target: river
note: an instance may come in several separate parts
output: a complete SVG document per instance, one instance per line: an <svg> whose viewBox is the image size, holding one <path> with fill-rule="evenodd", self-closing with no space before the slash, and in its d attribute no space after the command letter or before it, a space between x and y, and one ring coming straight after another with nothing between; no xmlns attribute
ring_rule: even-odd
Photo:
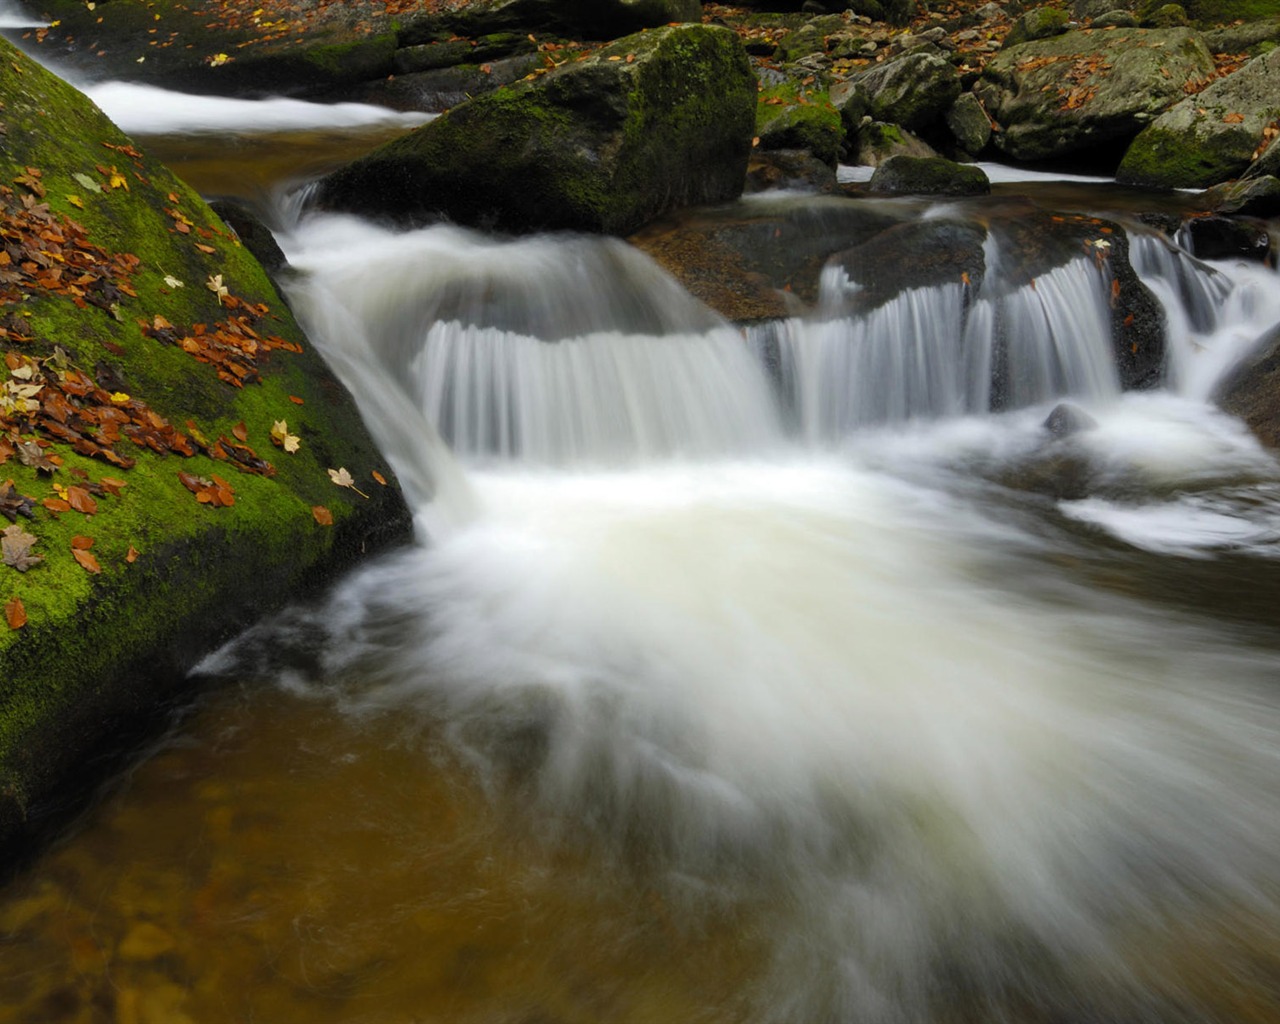
<svg viewBox="0 0 1280 1024"><path fill-rule="evenodd" d="M136 86L94 90L110 113L208 193L234 192L261 205L294 267L289 300L356 397L415 509L419 543L365 568L310 605L290 609L202 663L202 697L106 789L73 829L0 893L0 1023L370 1022L830 1024L1103 1024L1280 1021L1280 467L1240 424L1208 402L1214 381L1280 318L1280 282L1260 265L1204 264L1137 233L1134 263L1168 310L1171 354L1166 387L1122 395L1102 337L1107 296L1085 260L1028 287L982 298L1025 337L1015 409L985 413L983 313L961 325L946 285L910 294L868 319L829 315L746 333L718 319L643 255L617 240L560 237L501 240L446 226L399 233L351 218L306 213L297 188L335 157L335 114L303 104L186 103L164 124ZM355 150L406 125L385 112L349 107L343 145ZM1042 424L1065 396L1092 426L1056 439ZM1074 182L1076 200L1110 209L1110 185ZM827 275L823 309L836 309L845 281ZM1011 193L1056 187L1022 180L999 186Z"/></svg>

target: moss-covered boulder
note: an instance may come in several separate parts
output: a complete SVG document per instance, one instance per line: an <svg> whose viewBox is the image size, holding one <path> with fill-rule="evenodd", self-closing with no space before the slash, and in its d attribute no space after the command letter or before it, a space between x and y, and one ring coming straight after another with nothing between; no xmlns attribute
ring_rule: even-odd
<svg viewBox="0 0 1280 1024"><path fill-rule="evenodd" d="M932 158L940 155L921 139L897 125L876 121L872 121L863 125L854 136L850 147L852 164L863 166L878 167L888 160L898 156L918 158Z"/></svg>
<svg viewBox="0 0 1280 1024"><path fill-rule="evenodd" d="M388 144L321 180L314 197L319 206L403 221L445 216L459 222L515 231L567 229L627 234L663 212L682 206L731 199L741 194L756 121L756 79L736 34L717 26L670 26L627 37L544 76L460 105L419 130Z"/></svg>
<svg viewBox="0 0 1280 1024"><path fill-rule="evenodd" d="M1186 85L1209 80L1214 73L1213 60L1200 37L1188 29L1123 29L1104 31L1075 31L1002 50L985 68L973 90L1002 129L992 138L995 146L1017 160L1036 161L1083 153L1096 157L1114 149L1117 163L1120 149L1170 107L1184 98Z"/></svg>
<svg viewBox="0 0 1280 1024"><path fill-rule="evenodd" d="M1280 178L1269 174L1246 177L1208 189L1204 194L1203 198L1208 208L1219 214L1270 218L1280 216Z"/></svg>
<svg viewBox="0 0 1280 1024"><path fill-rule="evenodd" d="M259 264L193 191L140 150L83 96L8 45L0 42L0 486L0 608L0 845L22 831L50 790L69 781L92 786L83 756L115 728L181 687L184 672L195 660L253 619L389 542L408 538L410 523L405 503L344 390L310 346Z"/></svg>
<svg viewBox="0 0 1280 1024"><path fill-rule="evenodd" d="M875 120L899 125L913 132L919 132L939 121L961 93L960 77L955 67L941 57L927 53L912 53L874 66L856 78L857 85L865 93L869 115Z"/></svg>
<svg viewBox="0 0 1280 1024"><path fill-rule="evenodd" d="M990 183L985 171L974 165L958 163L939 157L916 157L898 154L881 163L874 172L868 186L870 191L889 194L910 194L960 197L989 194Z"/></svg>
<svg viewBox="0 0 1280 1024"><path fill-rule="evenodd" d="M832 167L836 166L844 141L844 127L840 112L831 103L825 91L805 89L788 82L761 91L758 98L756 132L761 150L803 150Z"/></svg>
<svg viewBox="0 0 1280 1024"><path fill-rule="evenodd" d="M991 121L981 103L973 93L963 93L945 114L945 122L957 145L962 151L970 155L976 155L982 152L989 144L992 134Z"/></svg>
<svg viewBox="0 0 1280 1024"><path fill-rule="evenodd" d="M1117 170L1117 178L1126 183L1169 188L1204 187L1241 175L1274 137L1274 125L1280 117L1280 48L1249 61L1243 68L1172 107L1134 139Z"/></svg>
<svg viewBox="0 0 1280 1024"><path fill-rule="evenodd" d="M1039 7L1025 13L1014 22L1003 42L1003 46L1007 48L1036 40L1053 37L1067 31L1069 16L1068 12L1059 8L1049 7Z"/></svg>

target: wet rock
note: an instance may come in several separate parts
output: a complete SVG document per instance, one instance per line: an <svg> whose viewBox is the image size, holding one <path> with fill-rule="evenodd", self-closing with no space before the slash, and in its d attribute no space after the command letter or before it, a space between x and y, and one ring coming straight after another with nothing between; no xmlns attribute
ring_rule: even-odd
<svg viewBox="0 0 1280 1024"><path fill-rule="evenodd" d="M801 104L774 106L760 105L756 132L761 150L803 150L834 169L838 161L844 137L844 130L839 113L828 104L820 102L808 102Z"/></svg>
<svg viewBox="0 0 1280 1024"><path fill-rule="evenodd" d="M1086 431L1094 429L1098 426L1097 421L1080 407L1071 403L1064 402L1056 405L1044 422L1043 426L1055 439L1062 439Z"/></svg>
<svg viewBox="0 0 1280 1024"><path fill-rule="evenodd" d="M1242 259L1261 262L1270 254L1270 237L1264 226L1223 216L1209 216L1190 219L1184 227L1193 255L1201 259Z"/></svg>
<svg viewBox="0 0 1280 1024"><path fill-rule="evenodd" d="M525 54L493 61L485 65L471 63L410 74L390 76L344 91L344 97L352 101L369 103L399 110L439 112L514 83L543 66L542 54Z"/></svg>
<svg viewBox="0 0 1280 1024"><path fill-rule="evenodd" d="M1250 356L1242 361L1215 388L1214 400L1221 408L1243 420L1262 443L1273 449L1280 449L1280 346L1280 328L1273 328L1258 339Z"/></svg>
<svg viewBox="0 0 1280 1024"><path fill-rule="evenodd" d="M904 212L888 211L878 204L829 197L762 197L727 208L686 211L656 222L628 240L654 258L690 292L729 319L740 322L771 319L800 313L817 303L822 272L830 255L863 243L908 215Z"/></svg>
<svg viewBox="0 0 1280 1024"><path fill-rule="evenodd" d="M965 281L974 294L980 288L985 270L984 244L987 231L970 222L930 219L892 226L860 246L837 253L831 257L830 265L839 267L852 284L856 285L855 306L860 310L876 308L907 290Z"/></svg>
<svg viewBox="0 0 1280 1024"><path fill-rule="evenodd" d="M1244 178L1208 189L1204 194L1203 199L1210 209L1219 214L1234 214L1266 218L1280 216L1280 178L1269 174L1264 176Z"/></svg>
<svg viewBox="0 0 1280 1024"><path fill-rule="evenodd" d="M565 229L626 233L673 207L732 199L742 191L756 118L756 80L739 40L729 29L684 24L630 36L532 82L523 82L453 108L436 120L322 179L314 196L319 206L405 222L445 215L459 222L514 231Z"/></svg>
<svg viewBox="0 0 1280 1024"><path fill-rule="evenodd" d="M837 188L837 176L833 167L804 150L773 150L758 152L749 161L745 192L754 193L777 189L799 189L833 193Z"/></svg>
<svg viewBox="0 0 1280 1024"><path fill-rule="evenodd" d="M880 164L872 175L869 185L870 191L893 194L913 194L947 196L970 196L989 194L990 183L986 173L976 166L958 163L939 157L918 157L899 155L891 157Z"/></svg>
<svg viewBox="0 0 1280 1024"><path fill-rule="evenodd" d="M210 201L210 207L235 233L245 247L269 273L274 274L288 266L287 259L271 231L249 207L234 199L215 199Z"/></svg>
<svg viewBox="0 0 1280 1024"><path fill-rule="evenodd" d="M1213 185L1238 176L1248 168L1261 147L1269 140L1265 133L1280 116L1280 48L1252 60L1241 69L1176 104L1150 124L1133 140L1117 170L1117 179L1123 183L1170 188L1195 188Z"/></svg>
<svg viewBox="0 0 1280 1024"><path fill-rule="evenodd" d="M1184 98L1184 85L1213 75L1213 60L1199 37L1186 29L1149 30L1135 29L1088 33L1075 31L1002 50L985 68L973 90L1002 129L992 140L998 149L1019 160L1044 160L1126 144L1163 112Z"/></svg>

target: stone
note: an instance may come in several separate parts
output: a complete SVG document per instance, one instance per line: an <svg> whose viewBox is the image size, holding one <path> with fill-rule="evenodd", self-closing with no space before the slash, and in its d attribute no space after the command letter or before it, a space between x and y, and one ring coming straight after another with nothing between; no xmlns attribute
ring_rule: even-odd
<svg viewBox="0 0 1280 1024"><path fill-rule="evenodd" d="M912 132L917 132L937 122L961 94L961 86L959 76L954 66L941 57L926 53L914 53L876 65L856 78L856 82L867 98L868 112L874 120L896 124Z"/></svg>
<svg viewBox="0 0 1280 1024"><path fill-rule="evenodd" d="M1055 439L1061 439L1098 428L1098 421L1078 406L1064 401L1054 407L1042 425Z"/></svg>
<svg viewBox="0 0 1280 1024"><path fill-rule="evenodd" d="M436 120L322 179L314 195L317 205L406 223L444 215L461 223L514 231L565 229L625 234L677 206L731 200L742 191L756 120L756 79L736 34L717 26L681 25L629 36L533 81L522 82L455 107Z"/></svg>
<svg viewBox="0 0 1280 1024"><path fill-rule="evenodd" d="M985 68L973 90L1002 129L992 140L995 146L1013 158L1027 161L1048 160L1125 144L1185 96L1184 85L1214 75L1213 60L1199 36L1188 29L1123 29L1090 33L1075 31L1002 50Z"/></svg>
<svg viewBox="0 0 1280 1024"><path fill-rule="evenodd" d="M1053 37L1067 31L1069 17L1066 11L1059 8L1047 7L1039 7L1024 14L1015 21L1003 41L1003 47L1007 48L1031 41Z"/></svg>
<svg viewBox="0 0 1280 1024"><path fill-rule="evenodd" d="M913 221L888 228L860 246L833 254L829 264L839 267L852 283L856 284L855 308L864 311L884 304L905 291L967 280L975 293L980 288L985 270L984 243L988 233L973 223L940 219Z"/></svg>
<svg viewBox="0 0 1280 1024"><path fill-rule="evenodd" d="M1280 406L1275 398L1280 392L1280 328L1272 328L1255 342L1251 355L1239 363L1217 386L1213 397L1215 402L1227 412L1240 418L1263 444L1273 449L1280 449Z"/></svg>
<svg viewBox="0 0 1280 1024"><path fill-rule="evenodd" d="M1202 259L1241 259L1263 262L1271 252L1270 236L1264 226L1223 216L1194 217L1185 224L1184 231L1190 242L1189 248L1196 257Z"/></svg>
<svg viewBox="0 0 1280 1024"><path fill-rule="evenodd" d="M879 122L868 122L858 130L852 146L852 163L861 166L877 167L894 156L908 156L922 158L938 156L937 152L922 140L896 125Z"/></svg>
<svg viewBox="0 0 1280 1024"><path fill-rule="evenodd" d="M974 157L987 147L992 135L991 122L980 100L972 93L963 93L947 112L945 116L946 124L960 149Z"/></svg>
<svg viewBox="0 0 1280 1024"><path fill-rule="evenodd" d="M844 137L844 130L839 113L827 103L810 103L779 106L760 106L761 122L756 126L760 150L804 150L834 169L838 161Z"/></svg>
<svg viewBox="0 0 1280 1024"><path fill-rule="evenodd" d="M838 184L835 169L806 150L780 150L760 151L753 155L748 167L745 191L751 193L780 189L805 190L824 192L835 192Z"/></svg>
<svg viewBox="0 0 1280 1024"><path fill-rule="evenodd" d="M1269 140L1266 131L1280 116L1280 48L1253 59L1241 69L1176 104L1142 131L1129 146L1117 171L1117 179L1123 183L1166 188L1203 188L1238 176L1249 168L1256 152Z"/></svg>
<svg viewBox="0 0 1280 1024"><path fill-rule="evenodd" d="M1280 216L1280 178L1269 174L1256 177L1247 177L1210 188L1204 194L1203 199L1214 212L1221 214L1230 214L1267 218Z"/></svg>
<svg viewBox="0 0 1280 1024"><path fill-rule="evenodd" d="M920 194L944 196L968 196L989 194L991 182L980 167L953 162L939 157L917 157L898 155L888 159L878 166L872 176L868 187L870 191L893 194Z"/></svg>
<svg viewBox="0 0 1280 1024"><path fill-rule="evenodd" d="M1167 28L1187 25L1189 21L1186 9L1179 4L1169 3L1157 7L1141 18L1140 25L1158 28Z"/></svg>

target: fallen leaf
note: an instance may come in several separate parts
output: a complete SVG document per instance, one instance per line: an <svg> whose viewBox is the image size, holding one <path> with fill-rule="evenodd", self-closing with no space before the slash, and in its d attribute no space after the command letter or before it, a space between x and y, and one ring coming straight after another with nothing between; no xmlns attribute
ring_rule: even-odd
<svg viewBox="0 0 1280 1024"><path fill-rule="evenodd" d="M95 556L88 551L74 547L72 553L76 561L88 572L92 574L101 574L101 568Z"/></svg>
<svg viewBox="0 0 1280 1024"><path fill-rule="evenodd" d="M35 536L26 532L22 527L15 524L6 528L0 536L0 551L4 563L19 571L24 572L43 561L43 556L35 554L30 550L38 540Z"/></svg>
<svg viewBox="0 0 1280 1024"><path fill-rule="evenodd" d="M73 509L86 515L94 515L97 511L97 503L87 490L81 487L73 485L67 488L67 500Z"/></svg>
<svg viewBox="0 0 1280 1024"><path fill-rule="evenodd" d="M289 398L290 402L300 406L304 404L304 400L298 396L290 395Z"/></svg>
<svg viewBox="0 0 1280 1024"><path fill-rule="evenodd" d="M139 556L139 552L132 546L130 546L126 554L125 559L127 563L131 564L135 562Z"/></svg>
<svg viewBox="0 0 1280 1024"><path fill-rule="evenodd" d="M312 507L313 517L318 524L322 526L333 526L333 517L331 512L324 506L317 505Z"/></svg>
<svg viewBox="0 0 1280 1024"><path fill-rule="evenodd" d="M175 289L185 287L184 282L171 275L165 275L164 280L165 284L171 289Z"/></svg>
<svg viewBox="0 0 1280 1024"><path fill-rule="evenodd" d="M222 274L210 276L206 283L206 287L215 294L218 300L219 304L223 304L224 300L229 294L228 288L224 285ZM196 248L203 248L200 245Z"/></svg>
<svg viewBox="0 0 1280 1024"><path fill-rule="evenodd" d="M387 481L383 475L379 471L374 470L371 475L376 482L383 486L387 486Z"/></svg>
<svg viewBox="0 0 1280 1024"><path fill-rule="evenodd" d="M336 470L331 468L327 471L332 480L337 486L351 489L363 497L368 498L368 495L358 489L355 485L353 477L344 466Z"/></svg>
<svg viewBox="0 0 1280 1024"><path fill-rule="evenodd" d="M1244 122L1245 118L1243 114L1236 112L1227 113L1223 118L1223 122L1229 124L1239 124Z"/></svg>
<svg viewBox="0 0 1280 1024"><path fill-rule="evenodd" d="M244 422L242 420L232 428L232 434L242 443L247 442L247 428Z"/></svg>
<svg viewBox="0 0 1280 1024"><path fill-rule="evenodd" d="M73 549L88 550L93 546L95 542L94 538L81 535L77 535L72 537L70 542Z"/></svg>
<svg viewBox="0 0 1280 1024"><path fill-rule="evenodd" d="M74 173L72 176L75 181L88 191L94 193L100 193L102 190L101 186L93 179L82 173Z"/></svg>
<svg viewBox="0 0 1280 1024"><path fill-rule="evenodd" d="M21 629L26 625L28 620L23 603L20 598L15 596L5 603L5 613L6 621L10 629L15 630Z"/></svg>

